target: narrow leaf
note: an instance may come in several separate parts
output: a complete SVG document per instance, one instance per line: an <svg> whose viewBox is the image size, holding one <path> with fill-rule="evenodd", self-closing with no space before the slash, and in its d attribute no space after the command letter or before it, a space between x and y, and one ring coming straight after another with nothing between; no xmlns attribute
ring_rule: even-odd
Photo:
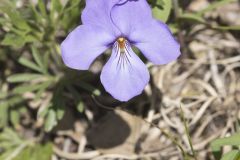
<svg viewBox="0 0 240 160"><path fill-rule="evenodd" d="M20 74L16 74L12 75L7 78L7 81L11 83L25 82L29 81L42 77L42 75L40 74L22 73Z"/></svg>
<svg viewBox="0 0 240 160"><path fill-rule="evenodd" d="M224 156L220 159L223 160L239 160L240 158L240 151L238 150L233 150L223 155Z"/></svg>
<svg viewBox="0 0 240 160"><path fill-rule="evenodd" d="M42 60L42 58L41 58L39 53L35 47L33 46L32 45L31 49L33 56L34 59L38 65L39 66L40 66L42 70L44 70L44 66Z"/></svg>
<svg viewBox="0 0 240 160"><path fill-rule="evenodd" d="M34 63L23 57L22 56L19 60L19 63L22 64L22 65L27 67L33 70L40 72L42 72L42 70L38 67L40 66L38 66Z"/></svg>
<svg viewBox="0 0 240 160"><path fill-rule="evenodd" d="M170 15L172 7L172 1L170 0L161 0L161 2L158 0L156 5L155 6L152 10L153 14L154 17L164 22L166 22L168 19ZM159 4L161 3L164 4L160 6Z"/></svg>
<svg viewBox="0 0 240 160"><path fill-rule="evenodd" d="M218 159L221 157L221 147L225 146L223 145L239 146L240 144L240 133L239 133L232 135L232 136L219 139L214 140L211 144L212 151L215 157Z"/></svg>
<svg viewBox="0 0 240 160"><path fill-rule="evenodd" d="M52 130L54 126L55 127L57 124L57 116L55 111L51 109L50 109L48 113L47 118L45 124L45 131L48 132Z"/></svg>
<svg viewBox="0 0 240 160"><path fill-rule="evenodd" d="M18 94L22 94L26 92L32 92L40 89L46 86L48 86L52 83L50 81L46 81L46 82L39 84L25 85L19 85L19 86L14 88L13 93Z"/></svg>

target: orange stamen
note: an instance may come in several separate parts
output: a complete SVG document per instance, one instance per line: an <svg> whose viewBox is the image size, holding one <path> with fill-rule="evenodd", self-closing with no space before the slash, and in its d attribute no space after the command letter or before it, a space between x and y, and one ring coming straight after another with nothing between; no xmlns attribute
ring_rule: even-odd
<svg viewBox="0 0 240 160"><path fill-rule="evenodd" d="M117 40L119 47L121 50L125 48L125 45L126 39L122 37L118 38Z"/></svg>

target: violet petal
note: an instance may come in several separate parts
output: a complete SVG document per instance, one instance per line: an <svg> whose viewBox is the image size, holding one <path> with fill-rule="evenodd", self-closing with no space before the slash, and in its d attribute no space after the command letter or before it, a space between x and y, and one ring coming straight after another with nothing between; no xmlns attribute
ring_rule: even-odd
<svg viewBox="0 0 240 160"><path fill-rule="evenodd" d="M65 64L69 67L75 69L83 70L87 70L91 64L95 59L97 57L102 53L108 48L110 43L114 41L115 37L110 34L103 29L95 26L91 26L81 25L72 31L68 36L62 43L61 45L62 57Z"/></svg>
<svg viewBox="0 0 240 160"><path fill-rule="evenodd" d="M111 14L113 22L121 32L124 36L127 36L132 32L137 29L141 29L142 27L146 27L148 26L148 22L152 20L152 14L151 9L146 0L125 0L124 2L120 1L117 6L116 4L113 8L112 7Z"/></svg>
<svg viewBox="0 0 240 160"><path fill-rule="evenodd" d="M143 90L149 81L150 76L148 71L145 65L140 59L132 50L130 46L128 45L125 50L127 52L123 53L120 53L115 44L111 57L105 65L102 71L101 76L101 81L106 91L110 93L113 97L121 101L127 101L133 97L142 93Z"/></svg>
<svg viewBox="0 0 240 160"><path fill-rule="evenodd" d="M141 30L136 30L130 34L129 38L130 40L135 42L134 45L141 50L141 51L149 61L153 62L155 64L166 64L172 61L177 59L177 57L181 54L180 50L180 46L179 44L174 38L167 25L161 22L156 20L152 20L152 21L153 22L149 23L149 26Z"/></svg>
<svg viewBox="0 0 240 160"><path fill-rule="evenodd" d="M120 35L120 32L112 22L111 13L110 15L111 10L115 4L116 4L121 0L86 0L86 6L82 13L81 17L83 25L91 25L98 26L104 28L109 32L110 32L117 37Z"/></svg>

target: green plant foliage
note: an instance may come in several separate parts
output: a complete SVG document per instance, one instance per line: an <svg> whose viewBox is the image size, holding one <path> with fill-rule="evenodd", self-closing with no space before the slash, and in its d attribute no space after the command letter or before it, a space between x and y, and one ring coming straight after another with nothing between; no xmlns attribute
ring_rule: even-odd
<svg viewBox="0 0 240 160"><path fill-rule="evenodd" d="M229 153L224 154L222 158L220 159L223 160L239 160L240 158L240 151L238 150L233 150L231 151L227 152Z"/></svg>
<svg viewBox="0 0 240 160"><path fill-rule="evenodd" d="M7 125L8 117L6 113L7 113L8 109L8 104L5 102L0 102L0 128L2 128L6 126Z"/></svg>
<svg viewBox="0 0 240 160"><path fill-rule="evenodd" d="M182 21L189 21L195 23L201 23L210 26L215 29L224 30L240 30L240 26L229 26L213 25L208 23L204 18L204 14L209 12L217 8L225 5L226 4L233 2L237 2L237 0L221 0L214 2L206 8L200 11L195 13L181 12L181 14L179 16L179 20Z"/></svg>
<svg viewBox="0 0 240 160"><path fill-rule="evenodd" d="M85 5L84 0L38 0L34 2L29 0L0 0L0 95L0 160L49 160L52 154L52 143L43 144L38 139L26 138L22 138L18 133L20 129L24 130L23 119L29 116L32 121L42 120L41 126L38 128L42 134L47 134L53 130L57 126L64 116L66 109L72 109L83 114L92 96L97 97L103 95L102 86L96 80L96 75L88 71L75 71L67 68L63 63L61 59L60 44L67 34L80 23L81 13ZM214 10L219 7L238 0L216 0L208 7L196 13L186 11L181 5L175 6L172 0L148 0L152 8L153 15L158 19L164 22L168 22L171 29L174 34L185 28L181 26L183 22L191 27L196 24L200 23L207 27L222 30L240 30L240 26L223 26L217 23L213 25L208 22L203 15ZM211 145L215 156L224 160L233 159L238 160L239 156L239 134L230 137L216 140ZM190 159L195 156L186 122L183 117L186 129L186 134L191 146L192 151L192 155L186 153L185 158ZM225 145L230 145L234 148L228 153L222 155L221 147ZM28 124L27 127L32 128L36 124ZM175 16L175 11L179 11L179 15ZM19 1L23 2L19 7ZM175 1L180 3L184 1Z"/></svg>
<svg viewBox="0 0 240 160"><path fill-rule="evenodd" d="M37 143L36 145L36 142L38 142L33 139L23 139L12 130L8 128L5 128L3 132L0 135L0 150L1 148L0 155L0 160L47 160L51 160L51 157L53 153L52 147L53 148L51 143L43 144Z"/></svg>
<svg viewBox="0 0 240 160"><path fill-rule="evenodd" d="M27 147L15 158L12 160L51 160L51 157L53 153L52 146L50 143L49 144L41 145L38 144L34 146Z"/></svg>
<svg viewBox="0 0 240 160"><path fill-rule="evenodd" d="M227 145L230 146L235 147L239 147L240 145L240 133L236 133L238 134L235 134L229 137L218 139L214 140L211 144L212 151L214 155L217 158L215 159L220 159L222 155L221 149L222 147ZM223 156L221 160L239 160L240 156L240 150L235 150L235 149L231 151L224 155Z"/></svg>
<svg viewBox="0 0 240 160"><path fill-rule="evenodd" d="M164 22L168 22L167 21L170 15L172 7L172 1L170 0L157 0L153 3L153 7L154 6L152 10L153 14L154 17Z"/></svg>
<svg viewBox="0 0 240 160"><path fill-rule="evenodd" d="M9 92L2 98L8 98L4 101L0 101L1 109L3 115L0 115L0 127L6 126L10 123L16 127L19 122L21 115L18 110L27 106L20 106L21 103L25 103L26 100L22 97L23 94L30 93L34 95L33 101L41 100L42 96L47 92L54 93L47 96L51 99L43 106L40 104L44 110L44 115L39 110L39 118L44 118L46 122L44 123L46 131L50 131L64 115L65 104L63 94L64 90L69 86L74 85L75 82L71 82L70 78L64 76L66 68L62 65L59 49L59 42L56 40L63 35L58 34L60 29L65 34L79 23L81 9L84 7L80 0L72 1L69 0L63 3L59 0L53 0L49 2L50 8L47 8L47 4L43 1L37 1L37 5L31 2L27 2L22 8L17 9L17 2L14 0L2 0L0 4L0 14L3 14L0 23L3 27L4 34L1 43L10 52L15 64L18 62L15 69L8 74L6 82L13 87ZM21 97L17 103L12 103L12 101L18 97ZM20 72L16 70L20 67L22 68ZM95 93L95 89L89 89ZM22 56L21 52L27 53ZM84 88L89 88L88 86Z"/></svg>
<svg viewBox="0 0 240 160"><path fill-rule="evenodd" d="M170 15L172 7L172 1L166 0L154 0L156 1L151 1L152 6L153 6L152 10L153 14L154 17L164 22L168 22L167 21Z"/></svg>

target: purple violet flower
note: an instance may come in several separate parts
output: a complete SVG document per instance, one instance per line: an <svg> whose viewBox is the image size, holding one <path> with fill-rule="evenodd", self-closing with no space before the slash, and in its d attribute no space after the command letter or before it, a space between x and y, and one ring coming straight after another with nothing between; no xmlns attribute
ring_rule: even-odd
<svg viewBox="0 0 240 160"><path fill-rule="evenodd" d="M148 70L145 65L133 51L131 46L136 46L144 55L147 59L157 65L169 63L177 58L180 54L180 47L172 35L166 24L153 19L151 9L146 0L86 0L86 6L82 13L81 19L83 24L79 26L68 35L61 45L62 57L65 64L71 68L81 70L87 70L95 59L107 49L112 47L112 54L108 61L102 69L101 77L101 81L106 91L110 93L115 98L121 101L127 101L133 97L142 93L143 90L148 83L150 78Z"/></svg>

